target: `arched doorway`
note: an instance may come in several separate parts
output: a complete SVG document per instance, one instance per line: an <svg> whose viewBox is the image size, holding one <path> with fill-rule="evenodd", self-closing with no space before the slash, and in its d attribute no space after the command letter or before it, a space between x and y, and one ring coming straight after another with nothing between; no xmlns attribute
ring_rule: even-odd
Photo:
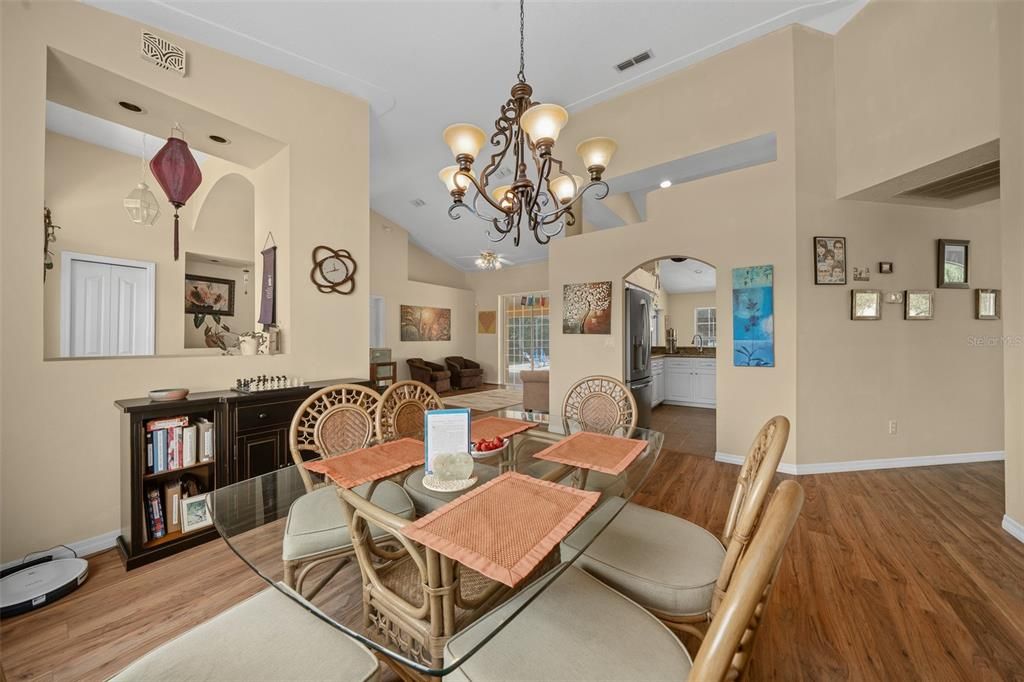
<svg viewBox="0 0 1024 682"><path fill-rule="evenodd" d="M669 255L648 261L634 268L623 277L623 377L637 398L642 422L665 434L665 449L714 458L716 446L717 372L717 271L711 263L692 256Z"/></svg>

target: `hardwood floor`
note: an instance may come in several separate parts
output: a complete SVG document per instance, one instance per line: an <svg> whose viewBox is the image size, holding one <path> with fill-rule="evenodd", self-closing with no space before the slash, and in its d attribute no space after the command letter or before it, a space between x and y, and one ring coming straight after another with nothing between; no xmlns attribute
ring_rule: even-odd
<svg viewBox="0 0 1024 682"><path fill-rule="evenodd" d="M999 529L1003 506L1002 463L987 463L798 477L807 494L806 504L782 565L749 672L749 680L1024 680L1024 546ZM0 622L0 649L4 671L9 680L100 680L116 672L131 660L265 586L222 542L216 541L126 574L113 550L92 557L90 579L74 594L49 608ZM738 469L709 458L666 449L637 502L683 516L718 532L722 527ZM357 609L358 597L342 596L343 585L331 585L342 608Z"/></svg>

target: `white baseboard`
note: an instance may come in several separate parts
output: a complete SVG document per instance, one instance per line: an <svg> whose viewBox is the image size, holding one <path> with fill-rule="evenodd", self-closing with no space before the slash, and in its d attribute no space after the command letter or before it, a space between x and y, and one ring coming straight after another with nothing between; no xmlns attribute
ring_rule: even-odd
<svg viewBox="0 0 1024 682"><path fill-rule="evenodd" d="M779 467L779 472L794 475L819 474L901 468L996 461L1005 460L1005 453L1001 451L982 452L906 457L817 463L797 464L782 462ZM716 452L715 461L738 465L743 463L744 457L720 452Z"/></svg>
<svg viewBox="0 0 1024 682"><path fill-rule="evenodd" d="M1013 519L1007 515L1003 515L1002 528L1008 533L1019 541L1024 543L1024 524L1021 523Z"/></svg>
<svg viewBox="0 0 1024 682"><path fill-rule="evenodd" d="M82 557L115 547L117 537L121 534L120 530L115 530L94 537L72 542L64 543ZM74 555L62 547L58 547L52 550L53 555L58 558L66 558ZM0 571L8 568L22 563L22 557L8 562L0 566ZM46 554L50 549L42 547L40 552L33 552L30 558L37 558Z"/></svg>

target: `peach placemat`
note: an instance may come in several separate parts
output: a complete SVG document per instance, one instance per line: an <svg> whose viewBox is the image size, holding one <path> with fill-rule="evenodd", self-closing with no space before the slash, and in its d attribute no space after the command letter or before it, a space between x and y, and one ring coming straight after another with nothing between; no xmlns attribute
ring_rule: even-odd
<svg viewBox="0 0 1024 682"><path fill-rule="evenodd" d="M305 469L326 475L339 486L349 489L367 482L387 477L418 465L423 465L425 460L424 442L410 438L404 438L324 459L304 463Z"/></svg>
<svg viewBox="0 0 1024 682"><path fill-rule="evenodd" d="M485 439L492 439L496 437L506 438L539 426L539 423L496 417L486 417L471 422L471 440L475 442Z"/></svg>
<svg viewBox="0 0 1024 682"><path fill-rule="evenodd" d="M406 526L402 531L406 536L492 579L512 587L527 577L579 522L596 503L601 493L594 491L583 491L513 472L508 472Z"/></svg>
<svg viewBox="0 0 1024 682"><path fill-rule="evenodd" d="M612 475L620 474L646 449L647 441L620 437L591 432L578 432L548 447L533 456L537 458L592 470Z"/></svg>

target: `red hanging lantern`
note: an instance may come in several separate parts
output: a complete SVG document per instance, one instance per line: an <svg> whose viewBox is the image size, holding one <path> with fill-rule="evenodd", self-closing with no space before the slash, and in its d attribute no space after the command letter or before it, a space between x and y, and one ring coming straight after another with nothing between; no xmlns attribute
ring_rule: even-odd
<svg viewBox="0 0 1024 682"><path fill-rule="evenodd" d="M150 161L150 168L154 177L165 193L168 200L175 209L174 218L174 259L179 260L179 221L178 208L183 207L202 181L202 174L200 168L183 137L175 137L174 132L183 133L176 125L166 143Z"/></svg>

